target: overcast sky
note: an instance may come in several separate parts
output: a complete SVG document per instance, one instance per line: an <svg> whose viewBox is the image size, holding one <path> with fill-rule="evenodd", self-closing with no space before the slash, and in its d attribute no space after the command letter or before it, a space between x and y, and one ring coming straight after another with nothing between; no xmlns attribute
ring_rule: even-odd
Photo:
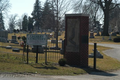
<svg viewBox="0 0 120 80"><path fill-rule="evenodd" d="M10 11L9 14L18 14L18 16L22 16L25 12L26 13L30 16L32 11L33 11L34 4L36 0L10 0L11 6L10 10L8 11ZM44 5L45 0L40 0L42 5L43 3Z"/></svg>

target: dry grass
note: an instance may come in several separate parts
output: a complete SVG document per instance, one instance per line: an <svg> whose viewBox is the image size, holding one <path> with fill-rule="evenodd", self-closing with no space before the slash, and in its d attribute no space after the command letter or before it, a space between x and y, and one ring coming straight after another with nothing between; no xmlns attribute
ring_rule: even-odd
<svg viewBox="0 0 120 80"><path fill-rule="evenodd" d="M23 63L24 61L21 59L23 58L22 51L18 53L14 52L11 52L13 51L7 49L1 48L0 51L1 49L7 52L5 53L0 53L0 72L9 72L26 73L37 73L41 74L54 75L72 75L81 74L85 73L90 72L93 70L89 68L87 69L85 69L77 67L65 66L67 67L62 67L55 63L59 62L58 61L53 59L49 60L48 61L48 65L45 65L44 63L45 57L44 55L46 54L39 54L39 57L42 57L42 59L39 59L38 64L35 64L35 55L36 57L35 53L30 52L29 55L29 63L28 65ZM97 48L99 52L100 51L103 55L105 57L102 59L97 59L97 68L98 70L107 71L115 70L120 68L120 62L115 59L111 58L107 56L103 53L102 52L103 50L110 49L110 48L98 46ZM89 58L89 65L92 69L93 65L93 58ZM89 53L92 53L93 47L91 44L89 47ZM48 53L49 56L52 57L54 56L54 53ZM9 53L13 53L14 54L9 54ZM26 56L26 53L25 54ZM26 60L26 57L25 58ZM8 65L10 66L7 66Z"/></svg>
<svg viewBox="0 0 120 80"><path fill-rule="evenodd" d="M46 65L44 64L45 54L39 54L39 57L42 59L39 59L38 64L35 64L35 58L36 54L31 52L29 54L29 64L24 64L23 56L23 52L22 50L19 52L11 52L13 51L8 49L2 48L0 48L0 51L4 51L5 52L0 52L0 72L8 72L25 73L35 73L51 75L72 75L81 74L93 71L89 68L85 69L77 67L73 67L69 66L62 67L57 64L55 64L59 61L52 59L52 58L55 54L53 53L47 53L48 56L51 57L50 61L49 59L48 61L48 65ZM113 70L120 69L120 62L115 59L112 58L107 56L103 53L101 52L108 49L111 49L106 47L97 46L97 50L100 51L101 55L102 53L104 57L103 59L97 59L97 69L104 71L109 71ZM89 65L92 69L93 67L93 58L89 58ZM0 43L0 45L5 46L12 45L16 45L18 44L8 43ZM91 44L89 47L89 54L93 52L92 49L93 51L93 47ZM26 36L26 34L16 34L16 36ZM95 39L98 39L98 41L102 38L100 37L95 37L94 42L95 41L96 41ZM64 39L64 34L63 32L62 36L59 37L60 40L60 38ZM11 39L11 36L15 34L9 34L8 38ZM54 45L50 45L49 41L48 44L49 48L51 46L55 46L55 43ZM17 46L13 46L19 48L23 49L21 48L23 47ZM62 56L64 55L60 55L60 59ZM108 42L104 41L102 41L106 43ZM107 43L111 43L113 42L109 42ZM61 45L58 46L61 47ZM26 52L25 55L26 56ZM26 61L26 57L25 58ZM11 53L13 54L10 54Z"/></svg>

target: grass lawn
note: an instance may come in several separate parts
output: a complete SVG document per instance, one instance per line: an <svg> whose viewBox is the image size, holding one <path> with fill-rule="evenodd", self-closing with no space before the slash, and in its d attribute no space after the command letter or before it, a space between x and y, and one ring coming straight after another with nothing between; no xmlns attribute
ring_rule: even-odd
<svg viewBox="0 0 120 80"><path fill-rule="evenodd" d="M11 50L3 48L0 48L0 68L0 72L3 73L1 72L14 73L31 73L35 74L50 75L76 75L81 74L88 73L93 71L93 58L89 58L89 65L88 63L89 67L90 68L85 68L75 67L67 65L63 67L59 66L58 64L58 60L48 60L48 65L45 65L44 60L44 54L39 54L40 57L43 57L43 59L39 59L38 64L35 63L35 53L29 53L30 56L33 56L31 57L29 57L29 64L25 64L26 60L25 62L23 59L22 51L18 52L20 53L12 52ZM97 69L103 71L108 71L120 69L120 62L117 60L105 55L105 54L101 52L103 51L109 49L111 49L106 47L97 46L97 50L100 51L100 53L105 57L102 59L98 59L97 57ZM105 38L103 41L101 36L95 36L95 38L93 39L89 39L89 42L95 42L99 43L97 42L104 43L111 43L115 44L114 43L113 41L108 41L109 37L103 37ZM0 43L0 45L4 46L13 45L15 45L12 47L16 47L17 44L7 43ZM89 45L89 54L94 52L92 50L94 49L93 46L94 45ZM15 35L17 36L26 36L26 34L25 34L19 33ZM64 39L64 31L63 33L60 37L59 35L59 40L60 38ZM11 39L11 36L15 34L8 34L8 39ZM51 53L50 53L49 57L50 55L51 57L55 54ZM48 46L52 46L49 44L48 42ZM17 48L22 48L18 46L17 46ZM61 46L62 45L58 46L61 47ZM1 51L5 51L3 52L1 52ZM13 54L10 54L11 53ZM26 53L25 54L26 56ZM62 55L61 56L62 58Z"/></svg>
<svg viewBox="0 0 120 80"><path fill-rule="evenodd" d="M74 67L67 65L63 67L59 66L56 60L50 61L48 59L48 65L45 65L44 60L43 58L43 60L39 60L39 63L37 64L33 62L36 60L31 57L30 58L30 62L29 64L25 64L23 60L22 59L22 55L15 55L17 54L21 54L19 53L13 54L9 54L10 51L8 50L5 51L8 53L0 53L0 72L3 73L1 72L14 73L31 73L35 74L50 75L76 75L81 74L88 73L93 71L93 58L89 58L89 67L91 68L86 68ZM103 50L109 49L111 48L108 48L99 46L97 47L98 51L100 51L104 56L104 58L102 59L97 59L97 69L103 71L108 71L120 69L120 62L115 59L109 57L102 53ZM91 44L89 47L89 53L90 53L94 52L92 51L93 47ZM35 55L36 54L30 53L31 55ZM51 55L52 57L52 54Z"/></svg>

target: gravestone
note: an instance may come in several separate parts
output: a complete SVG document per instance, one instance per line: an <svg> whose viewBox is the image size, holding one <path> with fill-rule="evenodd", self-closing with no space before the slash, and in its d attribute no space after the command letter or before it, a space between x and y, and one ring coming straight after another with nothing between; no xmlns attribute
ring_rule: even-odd
<svg viewBox="0 0 120 80"><path fill-rule="evenodd" d="M110 35L112 36L116 36L116 32L114 32Z"/></svg>
<svg viewBox="0 0 120 80"><path fill-rule="evenodd" d="M59 39L62 40L62 38Z"/></svg>
<svg viewBox="0 0 120 80"><path fill-rule="evenodd" d="M12 43L13 43L17 42L16 37L17 36L12 36L11 44Z"/></svg>
<svg viewBox="0 0 120 80"><path fill-rule="evenodd" d="M59 50L62 49L58 47L58 48L55 46L50 47L51 50Z"/></svg>
<svg viewBox="0 0 120 80"><path fill-rule="evenodd" d="M94 32L90 32L90 38L94 38Z"/></svg>
<svg viewBox="0 0 120 80"><path fill-rule="evenodd" d="M50 39L50 34L47 34L47 39Z"/></svg>
<svg viewBox="0 0 120 80"><path fill-rule="evenodd" d="M51 40L51 43L56 43L56 40Z"/></svg>
<svg viewBox="0 0 120 80"><path fill-rule="evenodd" d="M96 58L103 58L103 55L101 54L100 53L97 49L96 52ZM89 58L94 58L94 53L90 53L92 54L89 54ZM94 50L93 49L93 51L94 51Z"/></svg>
<svg viewBox="0 0 120 80"><path fill-rule="evenodd" d="M0 42L7 42L8 34L8 32L6 31L0 30Z"/></svg>
<svg viewBox="0 0 120 80"><path fill-rule="evenodd" d="M49 36L51 37L49 38L52 38L53 34L51 32Z"/></svg>
<svg viewBox="0 0 120 80"><path fill-rule="evenodd" d="M12 51L15 52L20 52L20 49L16 48L13 48Z"/></svg>
<svg viewBox="0 0 120 80"><path fill-rule="evenodd" d="M12 47L10 46L6 46L6 49L12 49Z"/></svg>
<svg viewBox="0 0 120 80"><path fill-rule="evenodd" d="M58 36L61 36L61 34L62 33L58 32Z"/></svg>
<svg viewBox="0 0 120 80"><path fill-rule="evenodd" d="M100 36L99 31L96 32L98 33L94 36Z"/></svg>

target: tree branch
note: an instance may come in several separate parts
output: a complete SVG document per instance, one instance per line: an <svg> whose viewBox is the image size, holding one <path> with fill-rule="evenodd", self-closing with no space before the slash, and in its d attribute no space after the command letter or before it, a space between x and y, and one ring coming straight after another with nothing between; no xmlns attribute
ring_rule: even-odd
<svg viewBox="0 0 120 80"><path fill-rule="evenodd" d="M115 6L109 9L109 11L113 10L115 8L119 5L120 5L120 4L116 4Z"/></svg>

